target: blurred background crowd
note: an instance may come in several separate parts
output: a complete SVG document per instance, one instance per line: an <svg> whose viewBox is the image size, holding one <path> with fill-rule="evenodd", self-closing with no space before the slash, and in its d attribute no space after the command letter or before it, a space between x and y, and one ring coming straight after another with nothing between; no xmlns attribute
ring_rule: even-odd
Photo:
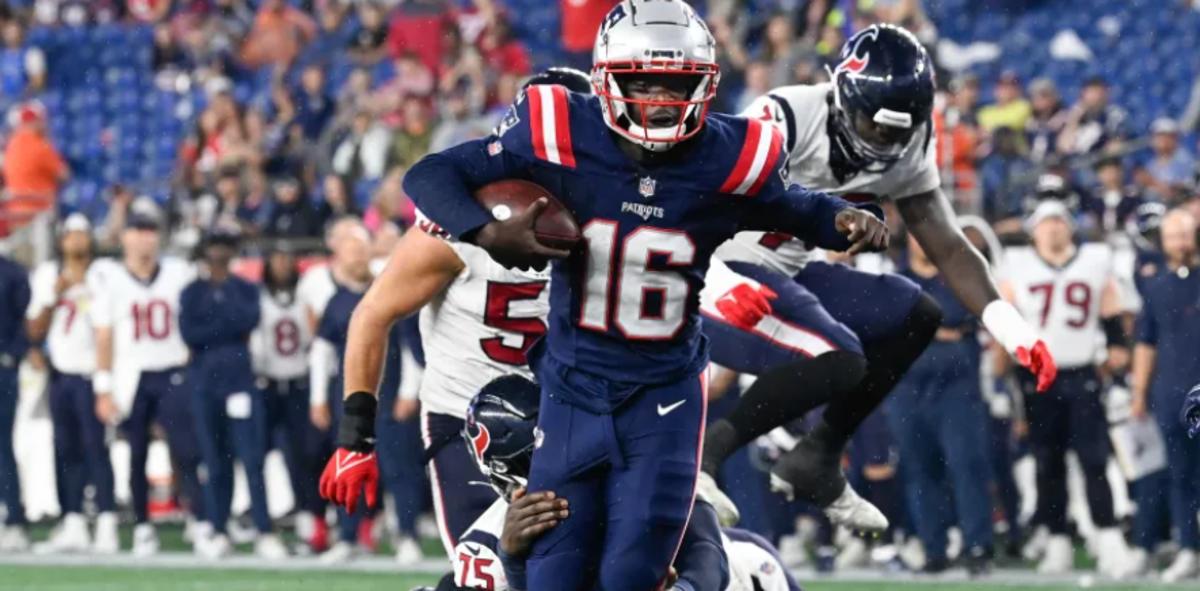
<svg viewBox="0 0 1200 591"><path fill-rule="evenodd" d="M99 250L114 253L138 203L152 202L163 214L163 250L188 257L212 228L236 226L243 241L235 271L255 281L263 279L264 256L285 239L301 273L343 272L331 224L349 217L360 221L370 258L382 259L413 220L413 208L400 186L406 170L424 155L490 133L528 76L550 65L589 69L594 34L613 0L7 0L0 3L0 106L4 111L0 229L12 257L29 266L53 256L58 223L74 212L86 217ZM1200 217L1200 170L1196 157L1200 104L1200 8L1184 0L1093 0L1081 11L1077 2L1050 0L711 0L697 3L719 44L722 78L714 110L736 113L776 86L822 82L848 34L874 21L900 24L914 32L936 58L939 88L935 120L944 189L959 214L977 216L999 239L991 248L1028 243L1027 216L1045 199L1065 203L1076 240L1108 244L1115 254L1115 273L1128 295L1123 312L1130 329L1141 305L1139 280L1195 261L1183 254L1179 265L1146 254L1160 251L1157 233L1165 212L1174 209ZM768 460L779 438L742 457L734 491L745 511L745 525L781 543L791 564L803 563L815 538L821 568L862 564L871 558L864 540L839 540L841 559L831 534L796 533L794 508L768 501L760 463ZM996 524L1018 557L1032 510L1022 432L1000 387L988 386L990 420L976 427L997 433L996 471ZM877 483L897 479L905 451L881 421L859 448L858 477ZM1135 506L1122 474L1114 471L1118 515L1130 519ZM911 254L902 238L894 241L891 260L858 263L909 268ZM1144 524L1137 545L1152 552L1171 535ZM1125 366L1105 369L1106 388L1123 389ZM32 501L31 517L57 513L54 503ZM875 561L893 565L899 550L874 555ZM1086 533L1086 510L1073 520ZM323 310L309 309L314 330ZM430 502L414 500L418 514ZM312 527L300 537L312 543Z"/></svg>

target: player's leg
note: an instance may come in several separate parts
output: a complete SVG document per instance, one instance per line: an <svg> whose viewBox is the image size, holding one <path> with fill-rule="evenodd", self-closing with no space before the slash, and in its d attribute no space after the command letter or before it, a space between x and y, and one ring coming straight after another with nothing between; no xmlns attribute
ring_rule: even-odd
<svg viewBox="0 0 1200 591"><path fill-rule="evenodd" d="M613 432L604 434L622 461L613 460L605 487L606 524L599 587L605 591L649 591L657 589L678 551L691 511L699 465L699 447L704 434L707 399L707 376L703 374L682 383L645 389L623 405L612 417Z"/></svg>
<svg viewBox="0 0 1200 591"><path fill-rule="evenodd" d="M944 471L944 457L937 440L935 430L937 409L931 409L929 388L932 381L928 372L912 372L898 384L889 401L887 416L892 433L898 443L904 480L904 494L913 513L915 532L924 546L927 564L938 564L945 561L947 544L945 528L941 526L941 516L949 510L943 505Z"/></svg>
<svg viewBox="0 0 1200 591"><path fill-rule="evenodd" d="M1050 537L1038 568L1042 573L1061 573L1071 570L1073 563L1073 549L1067 533L1067 506L1068 502L1065 454L1069 448L1070 406L1065 397L1071 386L1073 372L1060 372L1055 384L1046 392L1037 394L1034 381L1023 374L1017 378L1023 393L1029 430L1029 445L1036 464L1035 476L1037 495L1036 520L1049 531Z"/></svg>
<svg viewBox="0 0 1200 591"><path fill-rule="evenodd" d="M0 366L0 497L7 509L5 525L11 527L24 527L27 519L21 497L21 489L13 445L13 434L17 404L19 396L17 369Z"/></svg>
<svg viewBox="0 0 1200 591"><path fill-rule="evenodd" d="M194 503L202 502L214 533L225 534L230 506L224 504L223 488L226 482L232 484L232 458L227 456L229 452L224 417L224 405L219 396L209 391L205 380L198 375L189 381L194 390L191 394L191 417L194 422L194 433L198 434L197 445L205 466L207 479L200 498L189 499ZM172 456L177 453L168 436L168 445L172 446Z"/></svg>
<svg viewBox="0 0 1200 591"><path fill-rule="evenodd" d="M968 567L975 568L986 568L986 562L991 560L993 550L992 509L988 459L986 454L987 438L987 410L979 388L979 373L972 365L977 361L968 354L959 354L944 367L943 381L939 387L941 398L938 406L936 431L945 460L948 480L954 492L953 496L959 524L963 537L963 556L980 563Z"/></svg>
<svg viewBox="0 0 1200 591"><path fill-rule="evenodd" d="M612 434L612 420L610 415L596 415L551 398L543 391L539 412L537 434L528 483L529 491L550 491L569 503L569 516L534 542L527 563L527 589L551 589L566 591L583 591L598 588L596 584L605 538L605 518L616 510L605 504L604 491L609 472L603 463L607 454L611 453L604 436ZM620 587L632 591L634 586Z"/></svg>
<svg viewBox="0 0 1200 591"><path fill-rule="evenodd" d="M237 458L242 464L246 475L250 502L251 517L256 529L262 534L271 533L273 529L268 506L264 468L266 451L266 405L262 392L255 388L251 388L246 392L235 393L226 398L226 413L230 432L231 446Z"/></svg>
<svg viewBox="0 0 1200 591"><path fill-rule="evenodd" d="M712 270L707 277L706 296L702 294L705 332L711 343L710 354L713 362L736 371L758 376L756 382L743 393L739 402L726 417L713 422L706 436L702 466L707 474L714 476L729 455L760 436L849 391L864 374L864 362L858 338L846 327L833 319L810 292L789 278L756 265L730 263L722 275ZM751 331L743 330L727 322L712 304L724 291L747 281L767 286L779 296L772 304L772 313Z"/></svg>
<svg viewBox="0 0 1200 591"><path fill-rule="evenodd" d="M151 425L159 403L157 394L153 388L148 386L147 374L143 373L139 383L129 412L121 426L130 448L129 482L132 506L136 525L148 524L148 493L149 485L146 475L146 468L151 432Z"/></svg>
<svg viewBox="0 0 1200 591"><path fill-rule="evenodd" d="M79 431L87 478L94 487L96 508L100 514L115 512L114 477L109 448L106 441L105 428L95 413L95 399L90 380L84 377L71 376L69 386L74 412L77 419L76 427Z"/></svg>
<svg viewBox="0 0 1200 591"><path fill-rule="evenodd" d="M182 495L188 499L188 508L197 522L205 521L205 511L204 492L199 480L199 469L202 457L193 412L193 388L187 379L186 372L183 368L154 373L153 377L162 393L155 418L165 433L172 460L176 467Z"/></svg>
<svg viewBox="0 0 1200 591"><path fill-rule="evenodd" d="M437 413L422 413L422 435L428 466L433 505L440 537L448 556L452 555L460 537L470 526L498 498L496 493L487 483L489 479L480 472L461 434L465 422L460 418Z"/></svg>
<svg viewBox="0 0 1200 591"><path fill-rule="evenodd" d="M275 401L278 407L283 435L283 453L287 464L296 507L322 519L324 505L317 493L318 474L315 468L320 462L319 445L322 435L311 423L307 379L280 382L274 381L269 382L267 397Z"/></svg>
<svg viewBox="0 0 1200 591"><path fill-rule="evenodd" d="M62 481L58 483L59 501L63 515L82 514L83 491L86 477L84 466L80 424L85 417L78 416L73 394L70 376L54 373L51 378L48 396L49 409L52 421L55 458L57 467L56 474ZM90 414L95 417L94 409Z"/></svg>
<svg viewBox="0 0 1200 591"><path fill-rule="evenodd" d="M421 444L416 420L400 422L393 419L390 401L382 406L377 418L377 455L381 472L383 488L392 498L396 507L397 532L401 540L417 540L416 523L425 494L426 487L421 458Z"/></svg>
<svg viewBox="0 0 1200 591"><path fill-rule="evenodd" d="M1072 386L1072 390L1065 393L1069 407L1068 415L1070 438L1069 447L1075 451L1083 473L1087 498L1093 522L1098 529L1111 528L1117 525L1113 505L1112 490L1107 477L1107 467L1111 452L1107 421L1101 397L1101 380L1099 375L1088 370L1068 381Z"/></svg>
<svg viewBox="0 0 1200 591"><path fill-rule="evenodd" d="M881 275L862 272L846 266L812 262L795 278L814 294L834 319L849 327L862 341L867 363L866 375L846 395L833 398L823 414L823 420L788 454L781 458L774 472L796 489L798 497L810 499L824 506L834 501L839 490L827 484L840 479L840 458L848 441L861 422L872 413L928 345L941 321L940 308L912 282L897 275Z"/></svg>

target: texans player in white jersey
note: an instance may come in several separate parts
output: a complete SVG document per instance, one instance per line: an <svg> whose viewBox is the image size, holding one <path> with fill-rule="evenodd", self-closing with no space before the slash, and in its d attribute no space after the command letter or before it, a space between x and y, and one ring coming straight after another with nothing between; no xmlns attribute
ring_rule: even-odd
<svg viewBox="0 0 1200 591"><path fill-rule="evenodd" d="M94 331L91 322L93 298L84 279L94 258L90 224L85 216L75 213L61 224L57 257L38 266L33 273L31 283L32 296L27 313L27 328L32 343L44 343L51 373L49 395L50 412L54 426L55 454L58 467L62 521L49 540L34 549L49 553L91 551L102 554L113 554L119 550L118 523L114 498L114 477L103 425L96 416L92 380L96 360ZM90 536L83 508L84 487L89 482L93 484L98 512L94 542Z"/></svg>
<svg viewBox="0 0 1200 591"><path fill-rule="evenodd" d="M130 485L136 522L133 539L133 554L141 556L158 552L157 532L148 519L148 484L145 471L152 424L157 423L165 432L179 481L193 513L201 522L203 504L197 472L201 460L190 408L190 390L184 384L189 352L181 337L178 323L180 294L195 277L195 269L185 261L159 255L162 214L151 200L132 203L125 229L121 232L122 261L101 260L94 262L87 274L87 285L93 297L91 319L96 331L96 370L92 377L97 416L107 425L120 426L131 446Z"/></svg>
<svg viewBox="0 0 1200 591"><path fill-rule="evenodd" d="M1049 350L1060 365L1059 378L1050 390L1036 396L1034 384L1023 375L1021 382L1031 447L1036 460L1038 515L1052 534L1038 572L1063 573L1073 569L1073 546L1067 530L1067 477L1065 453L1074 450L1084 475L1088 505L1097 530L1094 542L1100 572L1112 577L1124 576L1130 563L1125 542L1114 515L1112 495L1106 471L1110 453L1107 418L1101 396L1103 382L1098 366L1107 359L1118 369L1129 362L1128 338L1122 324L1123 307L1113 265L1113 255L1107 244L1093 243L1078 245L1073 240L1074 221L1068 208L1059 200L1042 201L1025 223L1033 239L1033 247L1007 249L1000 289L1029 322L1039 326Z"/></svg>
<svg viewBox="0 0 1200 591"><path fill-rule="evenodd" d="M453 568L432 591L507 591L527 588L519 581L523 558L531 541L570 515L566 502L546 492L524 493L533 449L537 444L538 386L525 378L514 374L492 380L471 400L463 434L475 463L500 496L471 526L451 553ZM772 544L745 529L719 529L714 511L704 499L698 499L674 565L674 576L665 586L672 591L799 591L799 586L789 573Z"/></svg>
<svg viewBox="0 0 1200 591"><path fill-rule="evenodd" d="M308 352L313 336L305 306L297 296L298 267L291 246L285 242L276 242L266 254L260 296L261 317L259 327L251 337L250 347L259 388L265 392L267 416L267 433L281 435L297 514L297 530L315 552L322 552L328 546L328 532L324 519L316 519L316 515L323 515L324 504L316 493L317 479L325 451L321 435L311 423L309 409Z"/></svg>
<svg viewBox="0 0 1200 591"><path fill-rule="evenodd" d="M713 481L723 460L739 447L826 402L822 421L775 465L771 483L782 491L822 507L833 521L860 529L877 530L887 526L885 517L848 488L839 463L848 440L930 342L939 324L941 311L915 284L897 276L864 273L845 266L809 261L809 248L789 235L744 231L716 251L727 269L714 264L701 300L714 363L760 376L729 416L710 425L705 441L701 490L718 505L725 523L736 519L736 509L720 492ZM935 154L937 142L931 119L935 84L932 60L911 33L893 25L874 25L856 33L844 45L830 83L779 88L753 102L744 115L771 122L782 132L789 159L785 168L791 182L858 201L893 200L905 225L946 277L955 294L1019 363L1038 376L1038 390L1048 389L1056 374L1051 352L1013 306L1000 298L984 260L960 232L948 201L941 192ZM736 287L747 280L763 286L756 290ZM774 312L764 317L754 311L769 308Z"/></svg>

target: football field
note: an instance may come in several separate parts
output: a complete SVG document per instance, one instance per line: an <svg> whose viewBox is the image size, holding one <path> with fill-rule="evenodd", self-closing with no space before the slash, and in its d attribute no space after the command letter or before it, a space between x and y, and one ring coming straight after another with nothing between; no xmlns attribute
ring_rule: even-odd
<svg viewBox="0 0 1200 591"><path fill-rule="evenodd" d="M149 567L123 566L89 566L70 561L54 565L55 559L38 560L39 564L19 564L9 559L0 558L0 590L62 591L407 591L415 586L436 583L438 575L423 573L380 572L375 568L386 566L382 562L365 565L367 570L342 570L289 566L283 569L246 568L243 563L228 568L215 564L205 567L172 567L164 563ZM1000 571L985 581L969 581L953 575L939 579L902 575L889 578L878 573L861 574L858 579L854 573L840 575L838 580L799 577L806 591L881 591L893 589L934 589L940 591L993 591L1019 589L1062 591L1090 588L1129 590L1200 588L1196 583L1189 586L1159 586L1148 582L1108 583L1079 580L1080 576L1041 580L1026 571Z"/></svg>

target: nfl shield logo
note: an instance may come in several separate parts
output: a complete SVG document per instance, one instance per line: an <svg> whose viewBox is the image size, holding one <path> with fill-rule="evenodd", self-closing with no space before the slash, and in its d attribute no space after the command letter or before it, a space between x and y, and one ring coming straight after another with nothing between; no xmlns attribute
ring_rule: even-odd
<svg viewBox="0 0 1200 591"><path fill-rule="evenodd" d="M639 186L639 192L643 197L648 199L655 194L656 182L652 177L644 177L640 179Z"/></svg>

